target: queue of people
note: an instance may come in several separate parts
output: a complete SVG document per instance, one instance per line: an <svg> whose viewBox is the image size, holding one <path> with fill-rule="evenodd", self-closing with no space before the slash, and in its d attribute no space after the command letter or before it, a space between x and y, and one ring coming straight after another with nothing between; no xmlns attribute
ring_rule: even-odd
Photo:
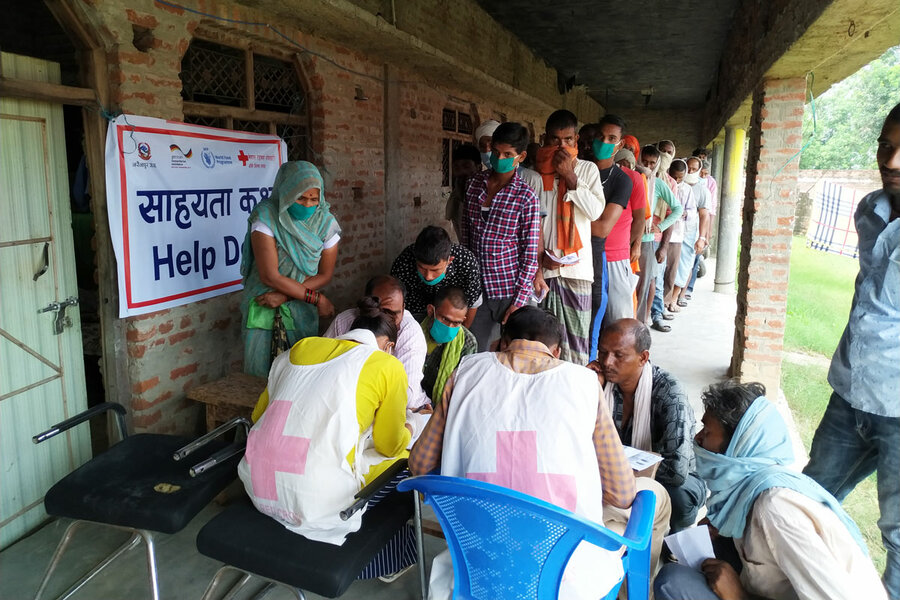
<svg viewBox="0 0 900 600"><path fill-rule="evenodd" d="M866 366L859 350L871 336L892 357L900 346L900 302L886 279L899 283L896 226L900 223L900 105L887 117L878 151L885 186L880 195L862 200L862 268L850 321L828 380L836 387L805 476L789 467L794 460L785 425L759 383L713 383L703 394L702 430L678 378L650 361L650 328L671 331L667 322L687 306L711 235L717 183L709 176L710 164L703 148L682 160L669 139L641 147L619 116L580 126L571 111L557 110L547 120L540 146L530 146L528 130L520 124L487 121L476 129L476 145L462 146L453 157L465 175L455 181L446 212L460 243L448 231L429 225L394 259L390 273L374 277L367 283L358 306L336 315L322 338L318 318L332 317L334 308L321 290L334 274L340 229L325 200L319 171L310 163L285 163L270 196L250 216L243 273L246 372L268 376L239 473L256 506L289 528L317 540L340 544L360 520L338 523L336 516L360 486L408 455L409 473L423 474L439 469L442 474L497 483L567 508L581 516L623 532L637 490L652 489L657 498L651 557L657 598L897 598L897 498L882 498L885 542L889 549L888 569L882 586L855 524L839 505L854 483L882 464L896 466L897 443L892 448L867 441L870 468L853 471L852 482L823 467L837 461L827 441L838 436L837 413L852 411L860 419L892 418L897 439L897 403L862 401L900 382L893 366L862 381ZM600 548L578 548L562 580L560 598L601 598L621 576L621 562ZM698 572L663 552L663 536L700 524L708 526L719 558L707 560ZM364 575L394 579L415 560L408 529ZM637 476L626 457L626 447L657 454L662 460L652 476ZM435 581L432 598L451 597L446 582ZM899 478L884 466L885 490ZM453 568L439 555L434 573Z"/></svg>

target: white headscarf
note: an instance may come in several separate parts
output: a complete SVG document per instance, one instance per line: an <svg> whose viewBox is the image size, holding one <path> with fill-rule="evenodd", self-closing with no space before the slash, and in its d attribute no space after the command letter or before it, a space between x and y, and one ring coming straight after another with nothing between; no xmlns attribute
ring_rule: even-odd
<svg viewBox="0 0 900 600"><path fill-rule="evenodd" d="M498 121L490 119L483 122L475 129L475 142L478 143L482 137L491 137L500 124Z"/></svg>

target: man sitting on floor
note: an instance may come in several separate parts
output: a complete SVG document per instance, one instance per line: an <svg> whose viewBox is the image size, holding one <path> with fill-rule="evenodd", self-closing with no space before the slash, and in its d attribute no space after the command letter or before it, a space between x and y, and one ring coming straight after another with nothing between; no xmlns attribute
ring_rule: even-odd
<svg viewBox="0 0 900 600"><path fill-rule="evenodd" d="M460 363L461 358L478 352L477 338L463 325L467 309L466 295L459 287L444 287L436 293L433 303L427 305L427 316L422 322L422 330L425 336L427 348L422 386L434 405L439 402L447 381Z"/></svg>
<svg viewBox="0 0 900 600"><path fill-rule="evenodd" d="M436 295L442 289L448 287L457 287L464 291L467 311L463 322L468 326L474 318L478 307L482 302L482 290L481 275L477 258L469 249L459 244L453 244L448 233L441 227L427 226L419 234L414 243L406 247L393 262L391 274L404 283L406 290L405 305L415 319L421 322L426 317L427 305L434 304Z"/></svg>
<svg viewBox="0 0 900 600"><path fill-rule="evenodd" d="M601 524L603 520L603 502L624 508L631 506L635 493L634 477L604 403L600 402L600 391L596 376L585 368L558 359L563 333L559 320L537 307L522 307L510 316L503 331L500 352L475 354L464 358L444 389L443 398L410 455L409 469L415 474L425 474L439 466L443 475L478 479L534 495ZM563 579L560 597L602 597L622 575L621 564L613 554L584 543L574 552ZM509 469L510 465L538 465L530 471L523 468ZM440 572L440 558L431 573Z"/></svg>
<svg viewBox="0 0 900 600"><path fill-rule="evenodd" d="M397 278L382 274L367 281L364 295L377 297L383 310L394 317L398 330L397 342L393 349L393 354L403 365L408 378L407 407L414 412L428 404L428 399L423 390L421 384L426 353L426 343L420 325L405 307L405 287ZM346 334L359 314L357 308L344 311L337 315L323 337L336 338Z"/></svg>
<svg viewBox="0 0 900 600"><path fill-rule="evenodd" d="M888 598L869 557L858 527L831 494L810 478L786 467L795 460L787 427L776 409L764 396L765 387L757 383L740 384L727 382L711 386L703 393L704 427L696 437L696 456L699 472L713 490L707 506L711 535L721 544L731 537L740 559L737 566L716 558L703 561L701 573L683 565L668 564L660 572L655 583L656 600L743 600L748 598L826 600L859 598L882 600Z"/></svg>
<svg viewBox="0 0 900 600"><path fill-rule="evenodd" d="M601 334L597 360L588 366L599 372L605 384L604 389L608 406L622 443L642 450L655 452L663 457L655 478L668 491L672 504L671 531L678 531L692 525L706 498L706 485L697 475L692 441L695 417L681 384L672 375L650 362L651 336L646 326L635 319L621 319L609 325Z"/></svg>

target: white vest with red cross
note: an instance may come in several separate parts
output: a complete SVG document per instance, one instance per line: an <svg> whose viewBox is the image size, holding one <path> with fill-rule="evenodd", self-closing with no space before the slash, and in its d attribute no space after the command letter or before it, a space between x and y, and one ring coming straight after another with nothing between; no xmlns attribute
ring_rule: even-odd
<svg viewBox="0 0 900 600"><path fill-rule="evenodd" d="M480 353L463 358L457 372L448 411L441 461L441 474L480 480L510 488L542 499L603 525L602 488L593 437L601 393L596 374L586 368L565 362L540 373L518 373L501 364L494 353ZM617 554L583 542L576 550L567 566L559 598L599 598L622 578L623 569Z"/></svg>
<svg viewBox="0 0 900 600"><path fill-rule="evenodd" d="M268 380L269 403L263 415L250 431L245 455L238 467L238 474L256 508L280 522L287 528L312 540L341 545L348 534L359 530L364 509L346 521L340 520L339 513L353 502L354 495L361 489L369 464L363 456L366 434L360 435L356 411L356 391L360 373L369 356L378 350L372 335L368 343L363 343L326 362L312 365L296 365L290 362L290 352L284 352L273 361ZM355 458L354 466L348 462L347 457L353 451ZM342 337L352 339L353 331Z"/></svg>

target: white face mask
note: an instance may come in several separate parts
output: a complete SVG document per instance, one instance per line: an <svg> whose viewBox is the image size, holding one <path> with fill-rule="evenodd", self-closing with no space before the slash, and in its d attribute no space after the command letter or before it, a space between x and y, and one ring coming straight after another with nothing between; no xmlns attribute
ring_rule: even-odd
<svg viewBox="0 0 900 600"><path fill-rule="evenodd" d="M698 184L700 178L699 176L699 172L695 172L693 173L686 173L684 177L684 182L690 185Z"/></svg>
<svg viewBox="0 0 900 600"><path fill-rule="evenodd" d="M672 156L665 152L661 152L659 157L658 166L658 172L667 172L673 160Z"/></svg>

